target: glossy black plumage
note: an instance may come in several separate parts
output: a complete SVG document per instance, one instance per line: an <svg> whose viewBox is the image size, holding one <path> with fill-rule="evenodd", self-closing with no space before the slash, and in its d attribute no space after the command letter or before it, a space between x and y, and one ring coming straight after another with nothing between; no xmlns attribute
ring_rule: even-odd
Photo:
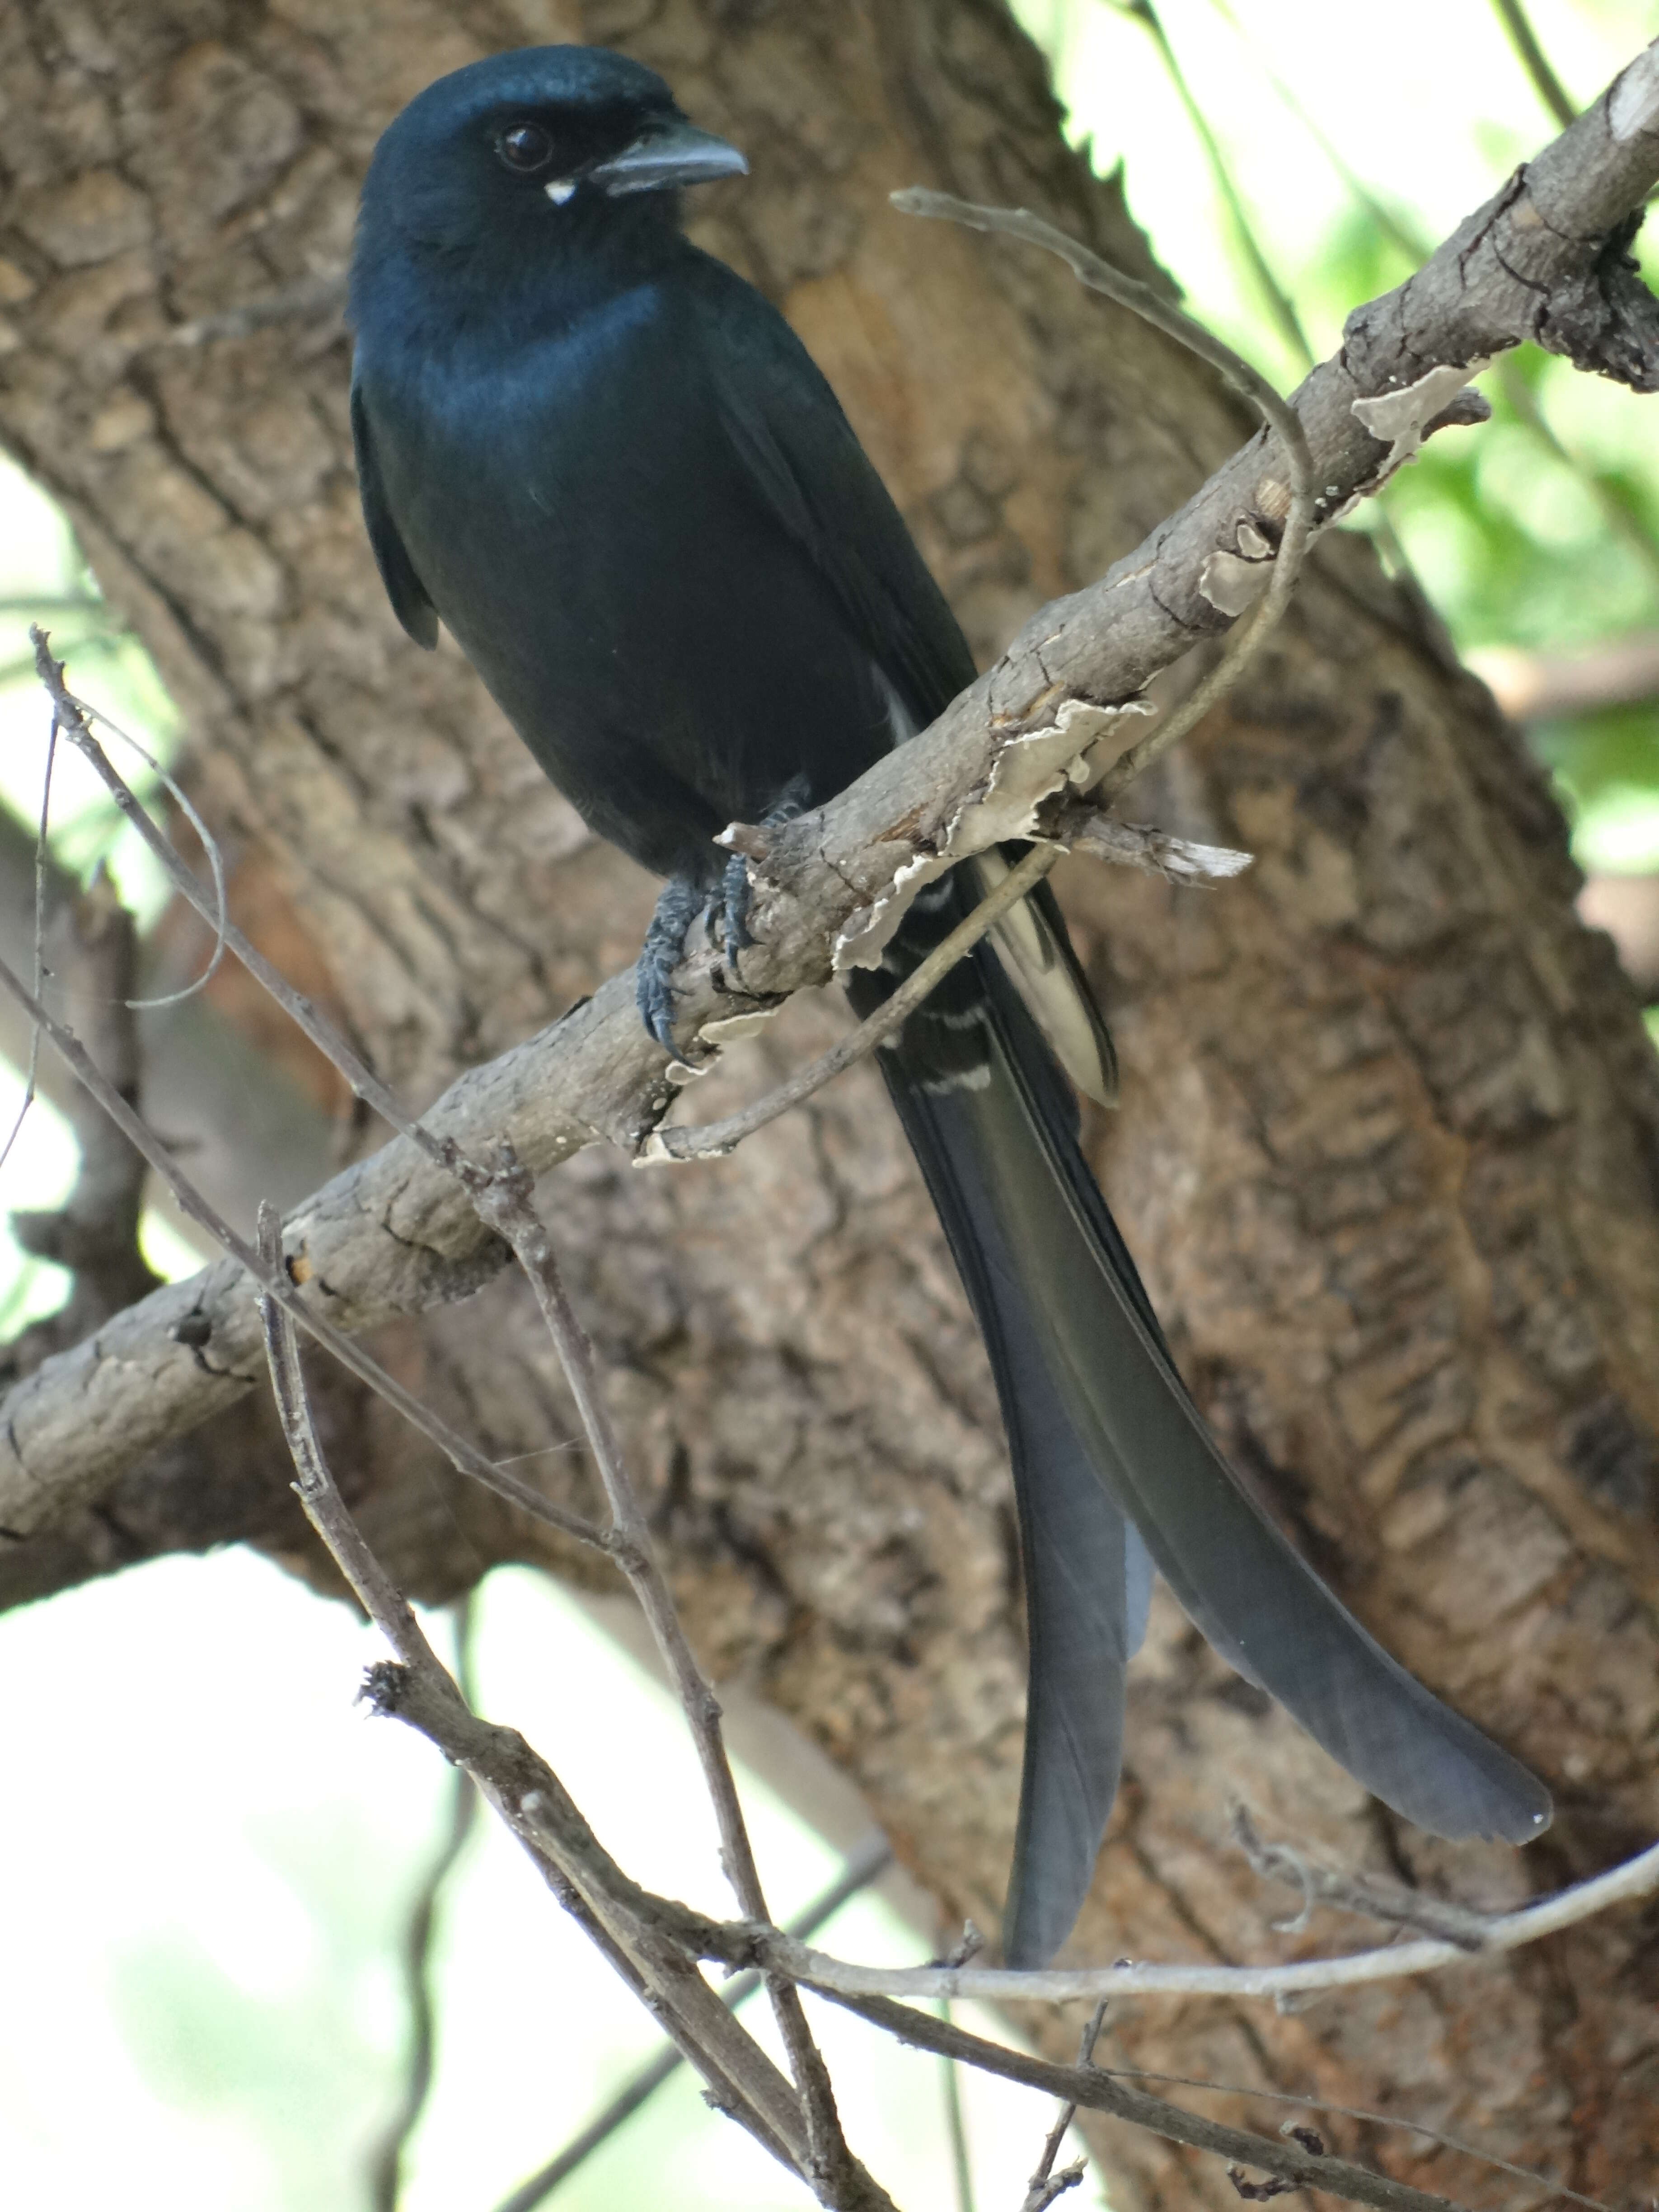
<svg viewBox="0 0 1659 2212"><path fill-rule="evenodd" d="M958 628L825 382L781 318L750 286L681 236L675 184L738 166L683 122L665 85L637 65L594 49L546 48L495 58L429 87L384 137L368 178L351 295L358 343L352 403L366 519L393 606L421 644L447 623L544 767L597 830L659 872L714 892L726 864L712 837L728 823L827 799L966 685L975 671ZM1043 1033L1087 1088L1110 1085L1110 1052L1045 890L1026 921L960 965L880 1060L988 1340L1014 1457L1030 1623L1031 1684L1020 1824L1004 1948L1017 1963L1042 1960L1066 1938L1087 1884L1118 1777L1126 1664L1144 1615L1149 1553L1218 1650L1285 1704L1348 1769L1407 1816L1445 1835L1533 1836L1547 1820L1548 1798L1524 1770L1413 1681L1360 1629L1268 1522L1221 1460L1179 1380L1133 1265L1077 1147L1074 1107ZM854 1004L868 1008L971 900L975 871L961 870L918 902L881 973L853 979ZM512 162L545 146L548 160L526 173Z"/></svg>

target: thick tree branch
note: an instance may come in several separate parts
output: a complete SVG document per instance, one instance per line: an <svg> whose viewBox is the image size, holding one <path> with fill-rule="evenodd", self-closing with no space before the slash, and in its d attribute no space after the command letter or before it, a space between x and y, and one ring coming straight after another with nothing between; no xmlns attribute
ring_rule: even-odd
<svg viewBox="0 0 1659 2212"><path fill-rule="evenodd" d="M925 731L823 810L766 835L744 833L757 884L738 996L714 946L696 945L679 973L688 1055L717 1046L723 1024L879 953L907 893L942 867L1003 839L1046 836L1056 811L1111 763L1148 679L1260 594L1289 502L1258 437L1097 585L1041 611L992 670ZM1325 520L1383 482L1447 413L1474 366L1528 338L1643 391L1659 387L1659 307L1632 279L1626 257L1632 214L1659 177L1659 46L1647 49L1586 113L1478 212L1403 287L1351 316L1341 352L1314 371L1294 398L1314 459ZM253 1282L228 1261L141 1302L9 1394L0 1429L0 1524L20 1539L94 1498L127 1467L240 1395L253 1378L258 1343ZM307 1302L349 1332L471 1292L503 1259L453 1178L402 1139L337 1178L291 1214L286 1243ZM461 1079L422 1120L426 1132L468 1149L504 1137L536 1174L603 1137L637 1152L686 1078L641 1031L629 973L526 1045Z"/></svg>

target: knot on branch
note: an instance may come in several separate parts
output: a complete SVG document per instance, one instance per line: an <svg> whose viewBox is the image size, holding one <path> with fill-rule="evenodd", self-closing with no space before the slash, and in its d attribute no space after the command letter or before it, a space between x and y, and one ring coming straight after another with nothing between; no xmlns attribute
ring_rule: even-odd
<svg viewBox="0 0 1659 2212"><path fill-rule="evenodd" d="M1640 392L1659 392L1659 301L1645 283L1631 247L1642 224L1644 210L1638 208L1613 230L1589 268L1565 276L1550 291L1540 308L1534 331L1538 344L1567 359L1580 371L1601 374Z"/></svg>
<svg viewBox="0 0 1659 2212"><path fill-rule="evenodd" d="M357 1700L368 1705L378 1717L400 1717L408 1701L414 1680L412 1670L403 1663L389 1660L377 1661L366 1668Z"/></svg>
<svg viewBox="0 0 1659 2212"><path fill-rule="evenodd" d="M1267 2201L1282 2195L1292 2193L1300 2185L1278 2176L1261 2182L1250 2181L1241 2166L1235 2165L1228 2167L1228 2179L1237 2196L1248 2201Z"/></svg>

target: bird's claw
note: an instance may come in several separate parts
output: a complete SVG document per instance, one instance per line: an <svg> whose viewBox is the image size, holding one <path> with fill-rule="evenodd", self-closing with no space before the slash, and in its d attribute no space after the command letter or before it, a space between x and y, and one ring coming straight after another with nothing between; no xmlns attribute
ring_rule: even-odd
<svg viewBox="0 0 1659 2212"><path fill-rule="evenodd" d="M675 1005L672 979L684 957L685 934L691 922L706 903L706 892L696 884L678 878L670 881L659 896L636 967L636 1003L646 1030L669 1054L678 1056L674 1034Z"/></svg>
<svg viewBox="0 0 1659 2212"><path fill-rule="evenodd" d="M673 1033L674 1012L672 994L667 976L648 959L641 958L636 972L636 1002L644 1027L655 1042L672 1054L677 1052Z"/></svg>

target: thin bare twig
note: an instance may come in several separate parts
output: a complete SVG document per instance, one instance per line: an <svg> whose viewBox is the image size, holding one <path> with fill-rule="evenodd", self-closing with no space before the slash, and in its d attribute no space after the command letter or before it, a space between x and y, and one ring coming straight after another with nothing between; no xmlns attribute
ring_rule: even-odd
<svg viewBox="0 0 1659 2212"><path fill-rule="evenodd" d="M457 1168L483 1221L510 1243L535 1296L559 1357L612 1512L613 1554L633 1585L687 1717L720 1834L723 1865L744 1913L754 1921L769 1919L763 1891L723 1735L719 1702L697 1663L656 1558L648 1527L602 1390L591 1342L568 1297L547 1231L532 1203L533 1183L508 1145L503 1143L488 1170L461 1161ZM844 2207L887 2205L891 2202L856 2161L844 2142L827 2069L812 2039L797 1990L782 1976L768 1976L768 1990L808 2120L808 2178L826 2204Z"/></svg>
<svg viewBox="0 0 1659 2212"><path fill-rule="evenodd" d="M1065 260L1082 283L1125 307L1216 368L1257 410L1282 445L1288 481L1286 512L1277 548L1267 548L1257 562L1267 587L1243 630L1236 634L1220 659L1182 706L1116 760L1091 789L1091 800L1103 810L1160 757L1195 726L1236 682L1283 617L1314 527L1319 499L1308 434L1296 410L1252 364L1147 285L1127 276L1051 224L1025 210L986 208L939 192L914 188L890 195L893 205L915 215L945 219L1041 246Z"/></svg>
<svg viewBox="0 0 1659 2212"><path fill-rule="evenodd" d="M409 2043L398 2102L367 2164L373 2212L398 2212L410 2148L430 2096L437 2045L434 1948L439 1903L475 1827L479 1796L471 1776L459 1766L449 1775L447 1807L441 1833L409 1907L400 1951ZM468 1591L454 1606L454 1675L460 1695L470 1706L476 1701L471 1679L472 1642L477 1613L477 1590Z"/></svg>
<svg viewBox="0 0 1659 2212"><path fill-rule="evenodd" d="M953 221L970 228L1009 236L1049 251L1066 261L1080 282L1130 311L1216 368L1255 408L1284 445L1290 472L1299 465L1310 487L1314 470L1305 431L1294 408L1252 364L1162 294L1120 270L1054 225L1026 210L992 208L923 188L911 187L890 194L891 204L901 211L920 216Z"/></svg>
<svg viewBox="0 0 1659 2212"><path fill-rule="evenodd" d="M228 917L216 844L190 809L215 869L216 897L211 902L195 876L107 757L90 726L85 705L66 689L64 664L52 659L47 634L32 627L38 675L53 702L56 717L63 730L105 784L121 814L138 835L178 891L214 931L221 948L228 947L342 1076L354 1093L437 1164L451 1167L450 1151L417 1121L408 1116L395 1097L313 1005L266 959Z"/></svg>
<svg viewBox="0 0 1659 2212"><path fill-rule="evenodd" d="M552 2160L523 2183L497 2206L497 2212L532 2212L629 2119L684 2063L683 2053L671 2044L643 2067ZM852 1899L874 1882L892 1862L891 1847L878 1831L850 1855L837 1881L787 1924L789 1931L804 1940L830 1920ZM720 1991L721 2001L735 2012L763 1985L761 1973L749 1969L733 1978Z"/></svg>
<svg viewBox="0 0 1659 2212"><path fill-rule="evenodd" d="M1373 1876L1326 1869L1289 1846L1262 1838L1243 1805L1234 1808L1228 1837L1242 1850L1256 1873L1301 1892L1303 1908L1291 1920L1273 1923L1280 1933L1298 1933L1305 1927L1315 1903L1322 1903L1451 1943L1474 1954L1486 1948L1495 1917L1425 1893L1377 1881Z"/></svg>
<svg viewBox="0 0 1659 2212"><path fill-rule="evenodd" d="M1576 119L1578 111L1546 58L1521 0L1493 0L1494 7L1542 104L1559 126L1565 129Z"/></svg>
<svg viewBox="0 0 1659 2212"><path fill-rule="evenodd" d="M976 2212L970 2152L959 2075L955 2061L941 2057L942 2089L947 2142L950 2154L956 2212ZM940 2002L939 2017L948 2024L951 2020L951 2008L948 1999Z"/></svg>
<svg viewBox="0 0 1659 2212"><path fill-rule="evenodd" d="M215 889L212 910L198 907L215 933L214 948L205 969L188 984L168 994L129 1002L135 1011L156 1011L179 1004L203 991L216 973L227 948L227 889L221 849L186 792L142 742L100 712L67 691L64 665L52 657L48 634L34 623L29 628L36 672L53 704L53 738L60 731L103 776L125 818L134 820L134 809L150 827L141 805L114 771L92 735L90 722L94 718L135 752L162 784L197 833L208 861ZM146 841L161 858L162 847L177 860L170 843L157 832Z"/></svg>
<svg viewBox="0 0 1659 2212"><path fill-rule="evenodd" d="M805 1947L767 1938L768 1960L825 1996L890 1996L916 1999L965 1996L1001 2002L1018 2000L1069 2001L1130 1994L1270 1998L1410 1976L1474 1960L1464 1944L1427 1939L1335 1958L1257 1968L1203 1965L1146 1965L1127 1960L1109 1967L1033 1971L933 1966L906 1969L854 1966ZM1492 1918L1486 1932L1480 1957L1517 1949L1622 1904L1659 1893L1658 1843L1626 1863L1539 1903Z"/></svg>
<svg viewBox="0 0 1659 2212"><path fill-rule="evenodd" d="M1367 2124L1407 2133L1542 2189L1546 2193L1540 2204L1559 2198L1585 2208L1585 2212L1615 2212L1602 2201L1580 2194L1538 2170L1516 2165L1476 2144L1402 2117L1343 2106L1310 2096L1131 2067L1115 2066L1109 2069L1114 2078L1182 2087L1217 2094L1266 2101L1323 2116L1345 2118ZM1287 2121L1279 2132L1302 2141L1301 2132Z"/></svg>
<svg viewBox="0 0 1659 2212"><path fill-rule="evenodd" d="M48 840L52 790L60 723L54 709L48 737L34 854L33 942L33 986L36 1000L44 998L46 977L44 943L50 860ZM31 1024L29 1052L23 1096L11 1128L0 1152L0 1169L3 1167L15 1146L36 1095L41 1027L36 1021Z"/></svg>
<svg viewBox="0 0 1659 2212"><path fill-rule="evenodd" d="M282 1270L270 1268L200 1193L155 1133L93 1062L72 1032L58 1021L1 960L0 987L12 996L52 1042L78 1079L170 1188L180 1208L245 1269L264 1295L275 1299L331 1352L442 1450L458 1469L567 1535L605 1551L616 1549L611 1538L586 1520L548 1499L531 1486L497 1466L402 1386L353 1340L310 1309Z"/></svg>
<svg viewBox="0 0 1659 2212"><path fill-rule="evenodd" d="M1046 2138L1037 2166L1030 2179L1021 2212L1045 2212L1058 2197L1083 2181L1086 2166L1079 2160L1055 2174L1055 2161L1063 2142L1076 2117L1077 2105L1069 2100L1061 2104ZM1080 2036L1077 2063L1079 2068L1090 2067L1107 2011L1106 2001L1099 2002Z"/></svg>
<svg viewBox="0 0 1659 2212"><path fill-rule="evenodd" d="M1081 2108L1098 2111L1173 2141L1276 2176L1297 2187L1317 2190L1381 2212L1462 2212L1451 2200L1413 2188L1329 2154L1314 2154L1304 2145L1224 2125L1137 2089L1094 2066L1064 2067L990 2042L917 2009L884 1999L829 1993L833 2001L906 2043L935 2051L1029 2087L1049 2092Z"/></svg>
<svg viewBox="0 0 1659 2212"><path fill-rule="evenodd" d="M1073 851L1134 868L1192 888L1206 886L1234 878L1253 865L1254 854L1237 849L1208 845L1178 837L1150 826L1123 822L1105 813L1091 799L1080 799L1063 805L1048 825L1055 842Z"/></svg>
<svg viewBox="0 0 1659 2212"><path fill-rule="evenodd" d="M1284 615L1310 539L1316 501L1311 451L1297 411L1250 363L1151 288L1118 270L1056 227L1027 211L986 207L936 191L912 187L890 196L902 213L947 220L1041 246L1063 258L1083 283L1139 315L1218 369L1253 403L1283 446L1289 475L1288 510L1277 550L1265 547L1259 564L1267 589L1243 629L1236 632L1214 667L1182 703L1107 769L1090 792L1090 805L1102 813L1129 784L1190 731L1236 684ZM638 1156L643 1164L721 1156L867 1055L897 1029L961 958L1050 872L1060 855L1058 845L1036 843L875 1012L832 1048L750 1106L711 1124L654 1129Z"/></svg>
<svg viewBox="0 0 1659 2212"><path fill-rule="evenodd" d="M1153 40L1179 100L1204 153L1218 194L1226 210L1237 239L1262 297L1286 347L1294 358L1310 368L1316 357L1292 299L1280 284L1261 245L1243 198L1210 122L1194 95L1162 20L1151 0L1113 0L1119 12L1138 21Z"/></svg>

